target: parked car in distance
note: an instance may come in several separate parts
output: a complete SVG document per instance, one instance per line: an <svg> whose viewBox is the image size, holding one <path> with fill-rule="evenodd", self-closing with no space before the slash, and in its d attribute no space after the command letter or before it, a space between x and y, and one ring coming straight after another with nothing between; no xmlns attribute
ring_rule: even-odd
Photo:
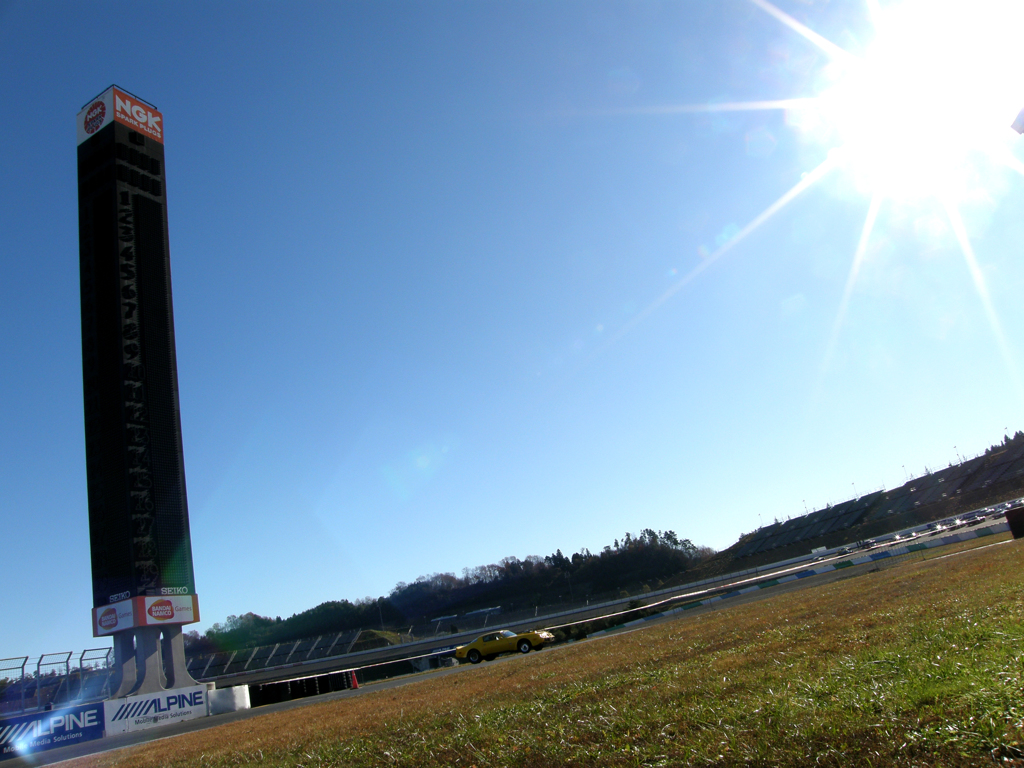
<svg viewBox="0 0 1024 768"><path fill-rule="evenodd" d="M509 630L501 630L486 634L465 645L457 647L455 651L455 657L459 660L466 660L475 664L483 660L491 660L501 654L518 652L525 654L532 650L540 650L546 644L554 640L554 634L543 630L515 633Z"/></svg>

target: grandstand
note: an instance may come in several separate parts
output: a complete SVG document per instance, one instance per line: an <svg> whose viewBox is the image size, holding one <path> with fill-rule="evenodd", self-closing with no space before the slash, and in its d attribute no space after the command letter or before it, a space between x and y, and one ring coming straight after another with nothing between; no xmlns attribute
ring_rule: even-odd
<svg viewBox="0 0 1024 768"><path fill-rule="evenodd" d="M999 495L1008 498L1019 495L1024 485L1024 441L1013 441L1004 448L910 480L898 488L878 491L761 528L743 538L727 552L737 559L765 556L774 559L788 549L784 556L791 556L821 545L832 546L890 532L911 524L927 522L999 500Z"/></svg>
<svg viewBox="0 0 1024 768"><path fill-rule="evenodd" d="M321 636L238 650L198 655L187 655L187 669L195 680L209 681L225 676L286 666L303 662L324 659L349 653L360 635L361 630L348 630Z"/></svg>

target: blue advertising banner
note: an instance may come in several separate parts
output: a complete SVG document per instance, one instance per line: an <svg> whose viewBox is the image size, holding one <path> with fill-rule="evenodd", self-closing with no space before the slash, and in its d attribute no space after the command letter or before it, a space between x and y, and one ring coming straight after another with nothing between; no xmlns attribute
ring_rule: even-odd
<svg viewBox="0 0 1024 768"><path fill-rule="evenodd" d="M74 706L0 720L0 760L18 757L102 737L104 732L104 712L102 702Z"/></svg>

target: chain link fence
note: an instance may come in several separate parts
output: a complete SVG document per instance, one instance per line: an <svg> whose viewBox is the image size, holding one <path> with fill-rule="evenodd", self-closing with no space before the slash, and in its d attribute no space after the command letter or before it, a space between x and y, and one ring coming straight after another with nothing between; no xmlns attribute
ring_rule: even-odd
<svg viewBox="0 0 1024 768"><path fill-rule="evenodd" d="M18 657L0 660L0 716L50 710L62 706L100 700L109 696L113 669L113 652L111 648L83 650L76 658L71 651L40 655L33 665L29 657Z"/></svg>

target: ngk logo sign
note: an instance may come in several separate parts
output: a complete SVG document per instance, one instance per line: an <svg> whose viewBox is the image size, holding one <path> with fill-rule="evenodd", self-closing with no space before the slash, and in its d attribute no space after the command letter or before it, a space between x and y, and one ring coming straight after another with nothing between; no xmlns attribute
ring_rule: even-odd
<svg viewBox="0 0 1024 768"><path fill-rule="evenodd" d="M78 143L81 144L113 121L129 127L150 139L163 143L163 121L162 114L152 106L125 92L113 86L85 106L78 115Z"/></svg>
<svg viewBox="0 0 1024 768"><path fill-rule="evenodd" d="M114 119L162 143L163 139L162 114L148 105L140 102L134 97L125 93L113 87Z"/></svg>
<svg viewBox="0 0 1024 768"><path fill-rule="evenodd" d="M106 107L103 101L96 101L88 108L86 113L83 127L86 133L90 135L94 133L104 124L107 112Z"/></svg>

